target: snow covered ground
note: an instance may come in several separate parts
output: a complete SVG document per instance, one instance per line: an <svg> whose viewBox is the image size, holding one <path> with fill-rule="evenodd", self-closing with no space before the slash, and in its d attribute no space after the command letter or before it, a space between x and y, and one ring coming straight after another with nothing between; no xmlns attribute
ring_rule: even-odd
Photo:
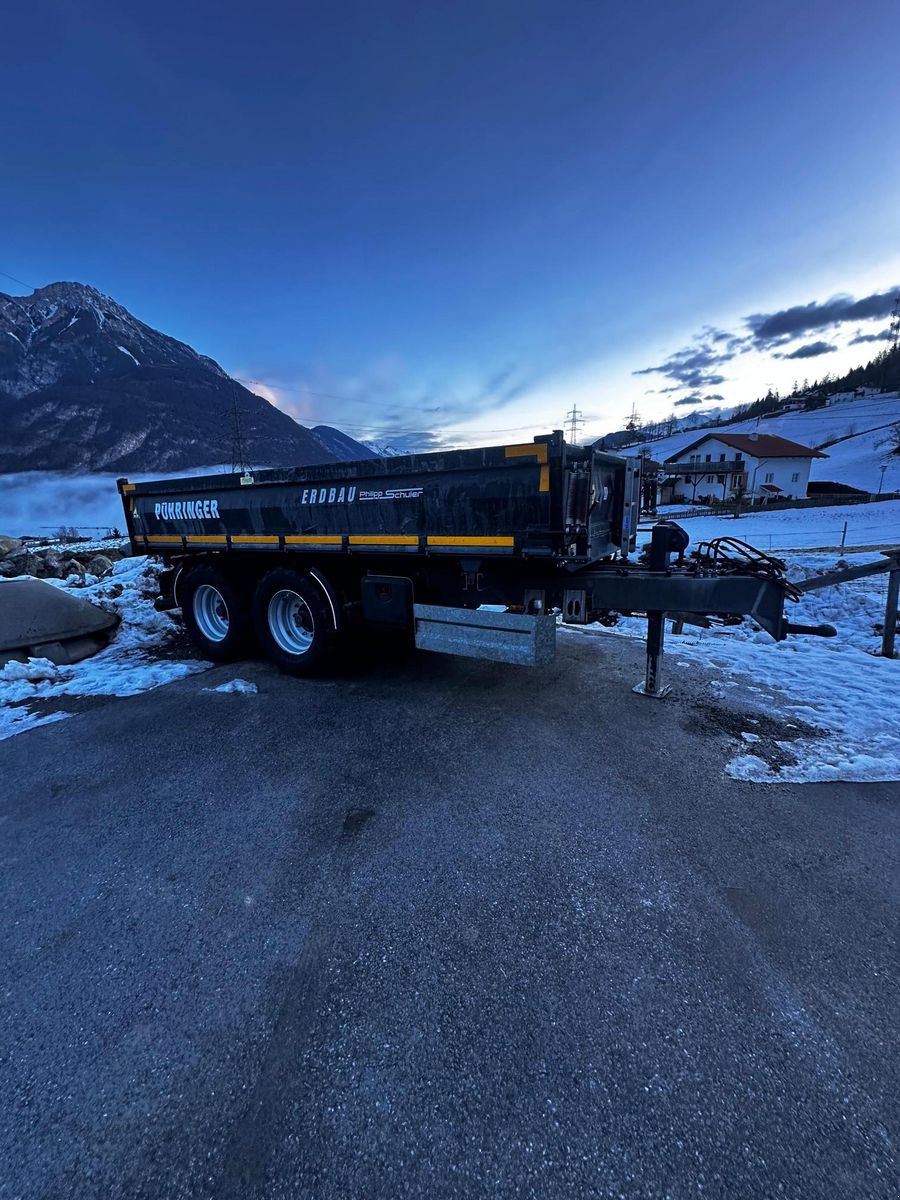
<svg viewBox="0 0 900 1200"><path fill-rule="evenodd" d="M726 766L729 776L758 782L867 781L900 779L900 661L878 657L888 577L885 573L808 594L787 609L790 621L807 624L831 623L839 632L834 639L793 636L778 644L746 620L741 626L707 630L686 626L684 635L667 634L667 661L715 673L708 687L715 697L750 710L743 738L744 746ZM801 554L788 557L788 573L795 581L833 569L881 559L879 553L851 555ZM644 638L646 627L644 620L622 617L611 631L626 637ZM774 718L784 727L784 735L765 735Z"/></svg>
<svg viewBox="0 0 900 1200"><path fill-rule="evenodd" d="M46 582L65 587L122 617L122 623L112 643L100 653L71 666L56 666L46 659L32 659L26 664L11 662L0 668L0 740L48 722L64 719L66 712L46 712L47 702L66 697L130 696L207 668L209 664L198 660L182 661L165 656L165 646L176 629L169 615L155 611L152 598L157 594L155 579L159 566L142 556L116 562L113 574L101 580L89 576L87 586L79 586L75 576L66 581L50 580Z"/></svg>
<svg viewBox="0 0 900 1200"><path fill-rule="evenodd" d="M727 515L692 517L684 520L684 527L690 536L692 545L720 536L731 536L747 542L762 550L792 550L840 547L845 521L847 525L845 547L889 547L900 545L900 500L888 500L868 504L842 505L754 512L737 519ZM638 541L649 540L649 535L640 532Z"/></svg>
<svg viewBox="0 0 900 1200"><path fill-rule="evenodd" d="M838 481L873 493L900 490L900 455L891 455L889 440L891 426L900 424L900 395L893 393L863 399L842 401L814 411L785 413L779 416L736 422L720 428L727 433L746 433L755 431L780 436L812 448L822 448L829 458L812 460L811 475L812 480ZM715 432L714 428L679 432L667 438L645 444L653 459L663 460L678 453L697 439ZM640 446L621 451L626 454L638 454ZM886 469L883 477L880 469L883 464Z"/></svg>

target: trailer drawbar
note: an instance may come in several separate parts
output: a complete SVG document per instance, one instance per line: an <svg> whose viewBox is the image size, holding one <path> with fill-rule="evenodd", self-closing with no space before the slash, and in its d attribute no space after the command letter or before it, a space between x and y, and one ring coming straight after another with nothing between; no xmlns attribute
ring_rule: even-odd
<svg viewBox="0 0 900 1200"><path fill-rule="evenodd" d="M680 526L662 520L653 527L648 556L634 560L640 490L639 461L567 444L558 430L527 443L322 465L135 483L118 480L132 552L162 556L168 568L160 574L159 609L181 609L188 633L200 652L215 662L234 661L254 642L284 671L301 676L324 669L350 629L407 626L420 648L524 665L540 665L553 659L557 621L581 625L616 613L647 614L647 675L637 690L654 697L665 693L660 678L665 618L734 624L747 614L776 640L794 631L783 615L785 598L796 598L779 562L729 538L702 545L688 558L688 536ZM833 633L825 626L803 632Z"/></svg>

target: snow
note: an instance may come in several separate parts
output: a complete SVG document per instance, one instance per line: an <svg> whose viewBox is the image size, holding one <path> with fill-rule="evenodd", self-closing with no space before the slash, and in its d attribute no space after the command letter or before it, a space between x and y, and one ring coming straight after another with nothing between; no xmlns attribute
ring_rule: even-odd
<svg viewBox="0 0 900 1200"><path fill-rule="evenodd" d="M838 637L827 639L798 635L777 643L747 620L740 626L707 630L686 626L684 635L667 634L666 650L669 660L715 673L708 689L717 700L732 700L758 714L757 720L782 720L788 740L768 738L775 753L764 756L759 752L760 732L752 730L753 716L748 717L737 755L725 766L728 776L760 783L796 783L822 781L871 781L900 779L900 704L896 703L900 680L900 660L879 658L880 634L876 628L884 619L887 572L804 595L797 604L788 604L788 619L796 623L836 625ZM789 577L797 580L838 568L879 560L881 555L869 553L839 557L834 554L799 554L787 559ZM609 633L644 638L647 624L638 618L621 618ZM801 725L799 738L791 732L790 725Z"/></svg>
<svg viewBox="0 0 900 1200"><path fill-rule="evenodd" d="M821 448L828 458L812 460L811 479L841 482L874 493L878 491L881 480L880 465L886 465L882 491L900 490L900 455L889 455L888 435L892 426L900 423L900 396L896 392L859 399L845 399L816 410L785 413L775 417L755 418L700 430L680 431L667 438L622 450L625 455L638 454L644 447L654 460L661 461L675 455L700 438L717 433L758 433L777 435L811 448ZM839 438L849 439L834 443Z"/></svg>
<svg viewBox="0 0 900 1200"><path fill-rule="evenodd" d="M0 740L67 715L56 712L46 715L30 710L38 702L69 697L130 696L209 668L206 662L173 660L157 657L161 646L173 629L171 617L154 609L153 598L157 593L156 579L160 566L144 557L132 557L116 562L112 575L100 580L90 576L88 586L75 586L74 576L67 581L47 580L62 588L68 589L120 615L123 621L109 647L75 665L57 666L45 659L32 659L27 663L7 663L0 671Z"/></svg>
<svg viewBox="0 0 900 1200"><path fill-rule="evenodd" d="M695 548L698 542L721 536L735 537L765 551L815 549L841 546L844 524L847 524L845 547L891 547L900 545L900 500L887 500L869 503L785 509L748 513L737 519L729 515L702 516L685 518L683 524ZM642 529L638 536L639 545L647 530Z"/></svg>
<svg viewBox="0 0 900 1200"><path fill-rule="evenodd" d="M125 347L121 345L117 345L117 349L128 356L139 368L141 364L131 352Z"/></svg>
<svg viewBox="0 0 900 1200"><path fill-rule="evenodd" d="M259 693L257 685L241 678L236 678L213 688L204 690L210 692L229 694L242 694L246 695Z"/></svg>

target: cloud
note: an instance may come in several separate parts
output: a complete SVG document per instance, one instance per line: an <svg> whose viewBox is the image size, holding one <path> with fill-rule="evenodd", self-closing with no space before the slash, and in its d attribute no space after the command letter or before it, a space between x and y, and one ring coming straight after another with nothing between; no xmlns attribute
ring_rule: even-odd
<svg viewBox="0 0 900 1200"><path fill-rule="evenodd" d="M695 393L674 401L674 406L694 406L703 403L703 399L699 394Z"/></svg>
<svg viewBox="0 0 900 1200"><path fill-rule="evenodd" d="M387 434L378 436L370 440L381 446L390 447L394 450L404 454L437 451L447 447L447 439L441 435L428 431L420 431L393 435Z"/></svg>
<svg viewBox="0 0 900 1200"><path fill-rule="evenodd" d="M401 361L391 357L371 364L356 376L338 375L321 364L312 364L299 376L243 373L239 381L305 426L331 425L362 441L373 441L409 452L433 450L460 443L460 428L481 421L487 412L493 415L534 389L543 375L513 363L463 384L453 382L440 391L414 379Z"/></svg>
<svg viewBox="0 0 900 1200"><path fill-rule="evenodd" d="M782 359L804 359L817 357L837 350L836 346L824 341L817 341L799 347L792 352L775 354L774 357Z"/></svg>
<svg viewBox="0 0 900 1200"><path fill-rule="evenodd" d="M709 342L701 341L672 354L661 364L634 371L634 375L660 374L675 381L673 385L659 390L663 393L681 390L686 388L695 390L724 383L726 378L716 370L719 365L729 361L735 356L735 352L727 349L723 352L715 349Z"/></svg>
<svg viewBox="0 0 900 1200"><path fill-rule="evenodd" d="M755 342L759 345L766 346L784 340L791 340L812 331L822 330L849 321L882 318L891 314L899 289L895 287L886 291L873 294L858 300L848 295L838 295L822 303L812 302L767 314L763 313L752 314L745 319Z"/></svg>
<svg viewBox="0 0 900 1200"><path fill-rule="evenodd" d="M880 341L889 342L893 341L894 335L890 329L874 333L867 334L859 333L849 342L849 345Z"/></svg>
<svg viewBox="0 0 900 1200"><path fill-rule="evenodd" d="M823 302L815 301L773 312L751 314L742 319L746 330L733 331L710 325L702 326L689 345L673 353L658 364L633 371L634 375L661 375L667 385L646 393L659 395L680 394L677 405L690 406L701 402L698 396L707 389L725 383L724 366L739 356L752 352L768 354L777 359L808 359L834 352L839 346L823 339L796 346L810 331L836 327L844 323L883 319L892 312L900 289L895 287L857 299L849 295L837 295ZM889 341L889 332L866 334L859 331L849 344ZM703 399L710 401L724 401L722 394L707 392Z"/></svg>

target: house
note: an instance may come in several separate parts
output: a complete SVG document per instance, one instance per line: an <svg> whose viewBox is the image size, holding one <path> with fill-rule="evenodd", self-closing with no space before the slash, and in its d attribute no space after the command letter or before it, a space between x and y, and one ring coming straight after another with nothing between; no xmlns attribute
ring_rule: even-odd
<svg viewBox="0 0 900 1200"><path fill-rule="evenodd" d="M744 434L716 432L705 435L664 461L665 480L662 485L661 502L727 500L737 495L754 500L806 498L812 459L829 457L820 451L775 435L754 433Z"/></svg>

